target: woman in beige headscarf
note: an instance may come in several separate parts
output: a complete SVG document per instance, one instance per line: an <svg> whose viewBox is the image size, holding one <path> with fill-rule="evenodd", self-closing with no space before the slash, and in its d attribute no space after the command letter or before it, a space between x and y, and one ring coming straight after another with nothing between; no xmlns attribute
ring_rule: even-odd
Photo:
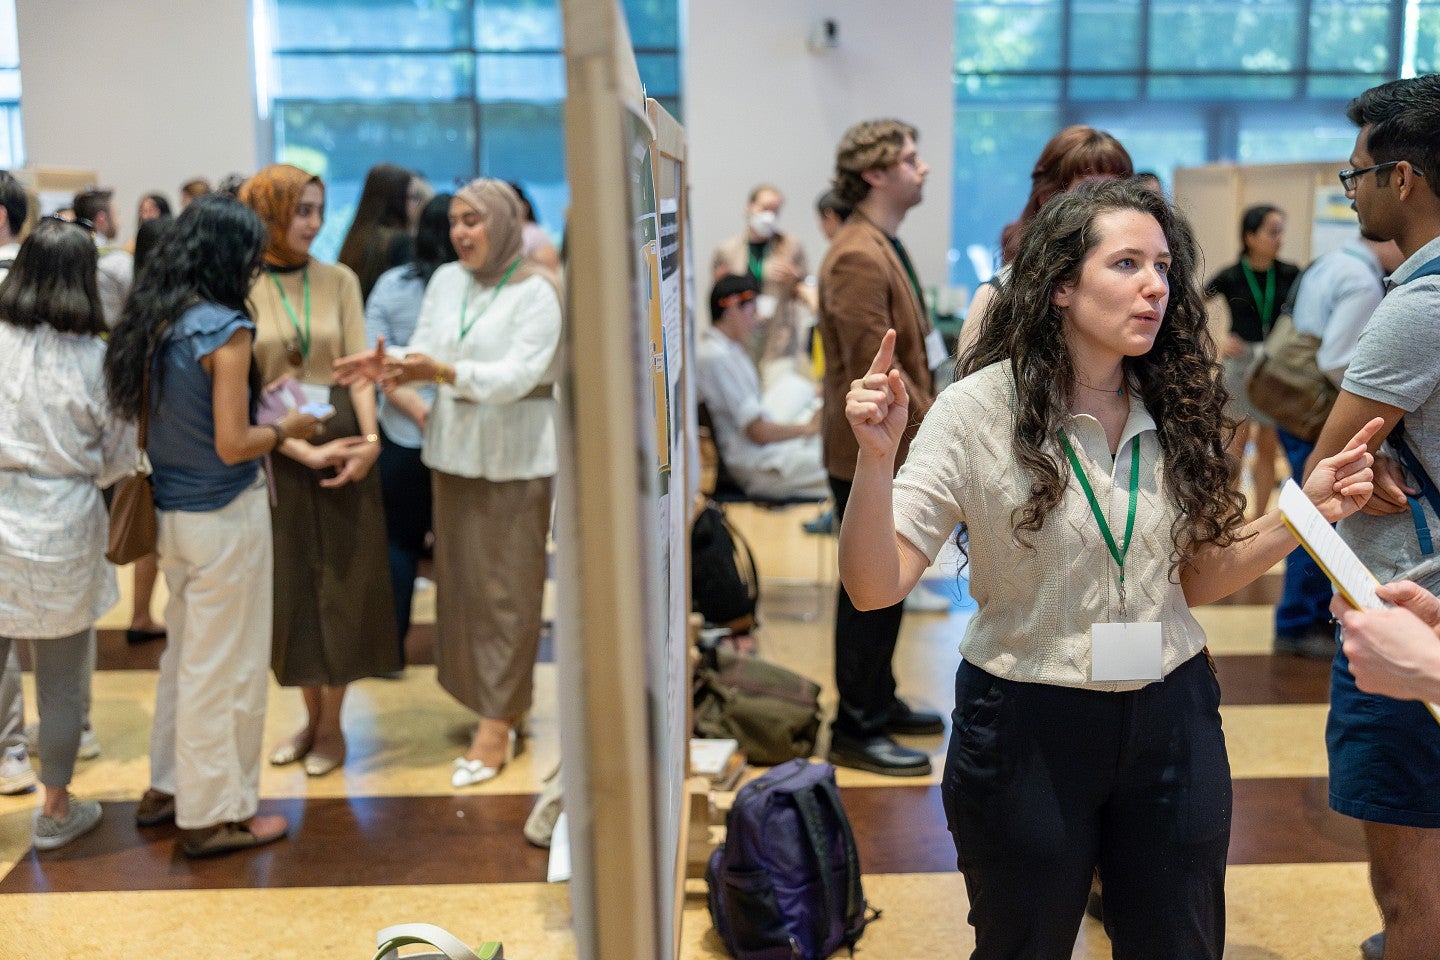
<svg viewBox="0 0 1440 960"><path fill-rule="evenodd" d="M481 718L467 754L456 760L451 784L459 789L497 776L513 753L515 723L531 706L534 662L539 641L552 482L556 467L554 378L561 331L561 303L555 278L523 255L521 203L503 181L480 178L458 191L450 206L451 240L460 260L437 268L427 288L414 335L403 355L359 354L336 363L341 383L370 378L388 385L419 381L435 381L439 392L426 424L422 460L432 470L437 594L436 653L438 679L443 688Z"/></svg>
<svg viewBox="0 0 1440 960"><path fill-rule="evenodd" d="M319 179L294 166L279 164L264 168L241 188L239 199L258 213L269 231L263 270L250 289L249 302L256 325L254 356L264 383L292 377L307 401L330 403L336 411L313 440L287 439L272 458L276 497L272 520L274 543L274 599L272 667L281 686L301 686L308 715L305 725L270 754L272 765L301 762L309 776L325 775L344 763L346 748L339 718L348 682L400 669L378 475L371 470L380 452L374 391L364 384L348 389L334 384L333 360L367 343L358 281L351 269L314 260L308 251L323 222L324 186Z"/></svg>

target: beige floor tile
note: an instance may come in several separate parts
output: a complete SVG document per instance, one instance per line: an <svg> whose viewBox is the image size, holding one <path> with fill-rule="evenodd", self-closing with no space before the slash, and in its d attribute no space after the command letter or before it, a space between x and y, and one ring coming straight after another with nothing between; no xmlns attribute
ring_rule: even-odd
<svg viewBox="0 0 1440 960"><path fill-rule="evenodd" d="M485 939L502 939L507 957L568 960L577 954L571 932L567 885L504 884L346 888L14 895L0 898L0 930L4 930L4 956L20 958L111 958L144 957L159 960L187 960L198 957L246 960L366 960L373 955L376 931L394 923L420 921L438 924L471 946Z"/></svg>
<svg viewBox="0 0 1440 960"><path fill-rule="evenodd" d="M1229 870L1227 880L1227 960L1347 960L1358 955L1357 943L1379 927L1379 918L1370 896L1364 864L1239 866ZM966 900L963 881L957 873L867 876L863 882L868 901L885 912L881 920L866 929L855 956L899 960L937 960L966 958L974 945L973 932L965 922ZM719 960L727 955L711 924L705 904L703 880L688 882L681 960ZM1110 943L1098 922L1085 918L1072 957L1076 960L1109 960Z"/></svg>
<svg viewBox="0 0 1440 960"><path fill-rule="evenodd" d="M1233 778L1270 777L1326 777L1328 772L1324 734L1327 706L1323 704L1284 706L1242 706L1224 707L1221 711Z"/></svg>

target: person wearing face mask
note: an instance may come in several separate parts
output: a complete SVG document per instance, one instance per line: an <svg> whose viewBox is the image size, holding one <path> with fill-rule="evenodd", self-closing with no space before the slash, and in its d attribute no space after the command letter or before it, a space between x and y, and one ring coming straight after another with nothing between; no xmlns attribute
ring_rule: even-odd
<svg viewBox="0 0 1440 960"><path fill-rule="evenodd" d="M457 790L498 777L515 751L517 723L532 705L534 664L539 644L552 485L557 468L554 389L562 328L558 281L550 271L523 255L523 207L513 189L501 180L481 178L458 190L450 206L450 237L459 261L438 266L427 286L414 333L405 349L386 354L384 344L336 362L336 375L342 383L378 382L388 389L407 383L434 383L438 390L423 433L422 462L431 469L436 592L436 678L444 689L481 718L469 749L455 761L450 782Z"/></svg>
<svg viewBox="0 0 1440 960"><path fill-rule="evenodd" d="M751 352L761 371L762 381L768 386L776 375L794 371L804 351L805 337L817 308L814 289L804 282L809 271L803 249L795 238L779 230L779 220L785 197L771 185L760 185L751 190L746 208L746 229L723 242L716 248L712 261L712 281L728 275L751 275L762 288L756 306L761 323L751 344Z"/></svg>
<svg viewBox="0 0 1440 960"><path fill-rule="evenodd" d="M339 719L348 683L400 669L379 476L373 469L380 452L375 393L368 385L336 386L332 370L333 360L367 344L359 281L348 267L313 260L308 251L323 222L324 184L294 165L277 164L265 168L241 186L239 199L258 213L269 231L261 271L252 284L247 302L256 325L253 356L265 385L289 379L308 402L330 403L335 412L310 439L286 439L272 457L276 501L272 516L274 579L272 666L279 685L301 687L307 712L305 725L270 753L272 765L301 762L308 776L322 776L343 764L347 750Z"/></svg>

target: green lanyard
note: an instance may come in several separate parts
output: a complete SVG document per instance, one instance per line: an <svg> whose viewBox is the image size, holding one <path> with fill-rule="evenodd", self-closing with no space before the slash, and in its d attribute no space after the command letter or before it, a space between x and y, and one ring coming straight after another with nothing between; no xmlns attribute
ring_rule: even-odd
<svg viewBox="0 0 1440 960"><path fill-rule="evenodd" d="M1266 282L1263 299L1257 278L1251 266L1242 258L1240 262L1245 277L1260 317L1263 334L1267 334L1274 318L1272 312L1274 306L1276 278L1277 271L1274 265L1266 272Z"/></svg>
<svg viewBox="0 0 1440 960"><path fill-rule="evenodd" d="M476 323L482 318L489 307L498 298L499 294L520 264L523 258L517 258L510 266L502 277L495 289L495 294L480 311L475 318L467 323L468 304L470 299L470 291L474 284L473 276L462 297L459 340L463 340Z"/></svg>
<svg viewBox="0 0 1440 960"><path fill-rule="evenodd" d="M1087 499L1111 555L1117 564L1120 613L1125 616L1125 560L1131 542L1137 506L1140 468L1139 437L1132 438L1132 459L1130 476L1128 512L1123 543L1118 547L1084 470L1063 430L1058 436Z"/></svg>
<svg viewBox="0 0 1440 960"><path fill-rule="evenodd" d="M302 330L297 316L277 276L271 272L270 277L281 299L282 304L296 332L303 360L308 360L312 341L311 330L311 295L307 265L302 272L304 325Z"/></svg>
<svg viewBox="0 0 1440 960"><path fill-rule="evenodd" d="M757 283L763 283L763 268L764 256L757 257L752 251L748 256L748 264L750 273ZM768 253L768 241L764 248Z"/></svg>

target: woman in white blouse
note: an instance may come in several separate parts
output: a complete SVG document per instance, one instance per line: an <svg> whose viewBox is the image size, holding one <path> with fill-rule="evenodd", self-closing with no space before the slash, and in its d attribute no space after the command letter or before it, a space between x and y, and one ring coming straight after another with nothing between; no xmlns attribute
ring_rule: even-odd
<svg viewBox="0 0 1440 960"><path fill-rule="evenodd" d="M96 282L96 253L91 234L81 225L45 217L24 242L0 290L0 664L7 658L14 640L32 641L40 719L39 749L44 800L34 822L34 847L45 851L64 845L99 824L101 809L95 801L72 799L68 792L88 703L93 623L119 599L114 570L104 557L109 524L100 490L132 471L136 464L135 433L107 405L102 367L106 344L98 336L106 330Z"/></svg>
<svg viewBox="0 0 1440 960"><path fill-rule="evenodd" d="M556 469L554 377L561 332L561 304L555 279L523 256L521 205L513 190L501 180L479 179L458 190L450 206L451 239L459 261L439 267L428 284L414 335L402 355L384 355L382 349L336 361L341 383L367 377L388 386L431 381L439 387L426 427L421 459L432 470L437 594L436 655L439 684L481 718L466 755L456 759L451 784L459 789L497 777L513 752L515 724L531 706L534 662L539 641L552 482Z"/></svg>
<svg viewBox="0 0 1440 960"><path fill-rule="evenodd" d="M846 414L860 445L853 493L840 536L840 574L857 607L884 607L906 596L945 541L954 535L971 562L970 584L980 608L965 633L942 794L968 896L978 958L1069 958L1096 868L1104 883L1105 924L1118 958L1219 958L1224 948L1224 879L1232 797L1216 675L1190 607L1222 598L1269 570L1297 545L1276 512L1244 524L1241 499L1229 489L1224 391L1196 282L1197 248L1187 224L1163 199L1131 181L1088 184L1050 201L1031 224L977 342L960 360L961 379L941 394L923 421L898 476L892 467L909 408L903 383L892 369L893 332L847 397ZM1330 522L1360 509L1373 491L1367 440L1382 422L1377 418L1309 476L1304 491Z"/></svg>

